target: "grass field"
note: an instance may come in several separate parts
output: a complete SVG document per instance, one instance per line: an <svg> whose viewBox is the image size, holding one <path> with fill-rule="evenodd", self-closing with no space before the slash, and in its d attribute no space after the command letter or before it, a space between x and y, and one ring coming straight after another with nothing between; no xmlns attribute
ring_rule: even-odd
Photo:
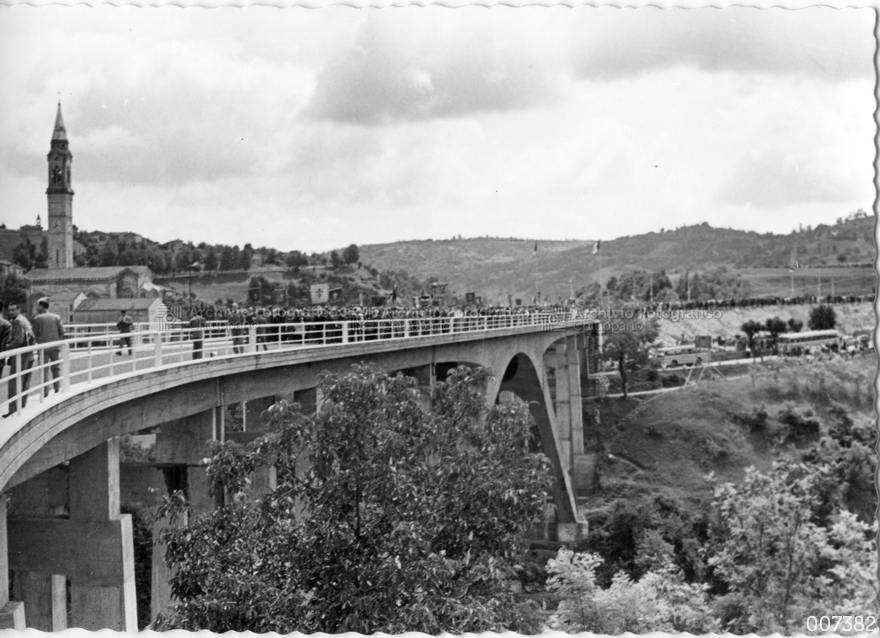
<svg viewBox="0 0 880 638"><path fill-rule="evenodd" d="M780 296L791 296L793 291L794 296L815 295L828 295L833 293L837 295L863 295L872 294L876 285L876 274L872 268L856 267L845 267L841 268L800 268L791 273L786 268L765 268L743 269L732 271L749 284L750 294L755 297Z"/></svg>
<svg viewBox="0 0 880 638"><path fill-rule="evenodd" d="M858 422L873 423L874 378L877 366L876 358L872 355L846 361L839 359L808 364L790 360L780 360L753 368L749 376L724 382L703 383L697 388L654 395L647 398L605 399L590 403L585 416L593 423L592 413L598 406L601 416L599 431L600 451L600 490L584 505L586 514L608 508L617 500L648 494L667 493L698 510L711 495L705 476L711 471L722 481L740 481L749 465L766 470L778 455L793 449L789 444L781 446L771 443L765 434L752 432L737 421L737 417L746 417L763 408L769 415L766 431L772 433L782 427L776 417L788 406L801 414L810 413L821 422L822 432L827 431L830 406L841 405Z"/></svg>

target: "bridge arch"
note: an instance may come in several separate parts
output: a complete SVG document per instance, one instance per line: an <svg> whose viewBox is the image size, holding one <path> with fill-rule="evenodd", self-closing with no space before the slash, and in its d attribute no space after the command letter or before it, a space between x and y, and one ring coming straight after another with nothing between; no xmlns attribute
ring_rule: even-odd
<svg viewBox="0 0 880 638"><path fill-rule="evenodd" d="M556 433L556 418L546 381L546 375L542 360L536 361L528 354L519 351L508 363L500 377L495 380L495 388L490 388L490 397L493 402L497 402L501 392L510 392L526 403L537 428L542 451L552 464L554 478L553 499L556 506L558 515L561 520L576 520L576 514L572 504L570 483Z"/></svg>

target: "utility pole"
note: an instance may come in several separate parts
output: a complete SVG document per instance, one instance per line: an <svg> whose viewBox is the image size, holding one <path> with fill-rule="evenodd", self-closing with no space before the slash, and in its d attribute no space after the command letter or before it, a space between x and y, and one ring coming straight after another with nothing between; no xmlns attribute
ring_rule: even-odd
<svg viewBox="0 0 880 638"><path fill-rule="evenodd" d="M653 272L651 272L650 275L650 300L653 305L654 300L653 291Z"/></svg>

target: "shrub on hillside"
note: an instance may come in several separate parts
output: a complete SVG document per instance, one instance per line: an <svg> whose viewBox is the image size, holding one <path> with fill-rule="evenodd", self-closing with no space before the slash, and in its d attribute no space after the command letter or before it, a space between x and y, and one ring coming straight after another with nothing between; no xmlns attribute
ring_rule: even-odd
<svg viewBox="0 0 880 638"><path fill-rule="evenodd" d="M659 632L687 632L701 634L717 632L720 625L712 616L705 585L687 582L679 569L667 561L662 563L635 581L623 571L615 573L608 588L598 586L596 571L604 560L593 553L577 554L567 549L561 549L556 558L548 561L548 588L564 597L558 608L548 621L549 628L570 633L583 632L617 635L626 632L638 633Z"/></svg>
<svg viewBox="0 0 880 638"><path fill-rule="evenodd" d="M820 433L820 425L818 420L813 417L812 411L806 409L801 415L790 406L788 406L777 414L777 420L784 426L776 435L778 444L782 444L790 442L795 443L801 443L818 440Z"/></svg>
<svg viewBox="0 0 880 638"><path fill-rule="evenodd" d="M734 422L745 427L751 432L764 432L767 428L767 420L769 415L763 405L749 414L735 414L731 417Z"/></svg>

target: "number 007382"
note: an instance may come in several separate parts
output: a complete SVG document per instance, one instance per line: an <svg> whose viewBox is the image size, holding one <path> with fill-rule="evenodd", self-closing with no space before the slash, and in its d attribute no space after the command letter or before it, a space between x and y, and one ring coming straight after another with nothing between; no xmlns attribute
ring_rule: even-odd
<svg viewBox="0 0 880 638"><path fill-rule="evenodd" d="M840 632L874 632L878 631L877 617L872 615L866 616L841 616L834 615L830 616L809 616L806 621L806 627L807 631L816 631L837 633Z"/></svg>

